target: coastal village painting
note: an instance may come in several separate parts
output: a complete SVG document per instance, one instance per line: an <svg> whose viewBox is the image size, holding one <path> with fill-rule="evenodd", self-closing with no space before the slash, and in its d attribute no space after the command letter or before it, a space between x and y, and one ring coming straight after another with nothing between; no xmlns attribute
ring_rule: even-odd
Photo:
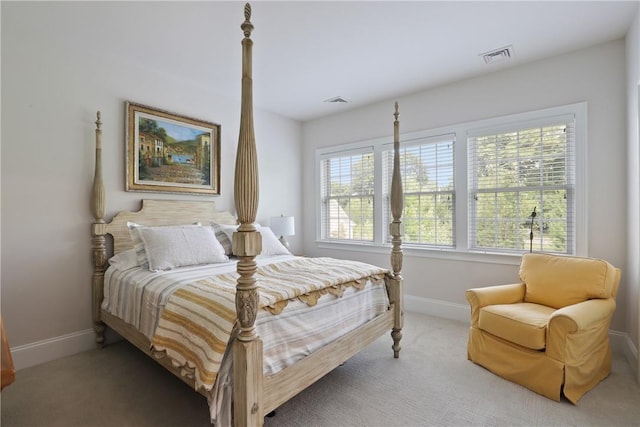
<svg viewBox="0 0 640 427"><path fill-rule="evenodd" d="M153 191L181 193L219 194L219 151L220 125L189 118L128 102L127 138L128 142L128 172L127 191Z"/></svg>

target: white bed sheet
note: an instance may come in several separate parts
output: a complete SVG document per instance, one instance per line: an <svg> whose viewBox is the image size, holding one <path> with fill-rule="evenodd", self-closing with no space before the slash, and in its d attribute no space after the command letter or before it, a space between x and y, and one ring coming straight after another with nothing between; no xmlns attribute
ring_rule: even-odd
<svg viewBox="0 0 640 427"><path fill-rule="evenodd" d="M347 287L341 298L328 294L321 297L313 308L298 300L290 301L281 314L273 315L265 310L260 310L256 320L256 331L263 341L264 375L272 375L310 354L314 351L388 310L389 304L385 286L373 285L369 280L364 288ZM112 266L105 272L103 309L130 324L151 340L165 305L171 294L184 283L235 271L236 261L225 263L186 267L167 271L154 272L138 267L121 270ZM259 266L293 258L292 254L267 257L258 257L256 261Z"/></svg>
<svg viewBox="0 0 640 427"><path fill-rule="evenodd" d="M256 332L263 342L263 366L265 375L273 375L320 348L388 310L389 302L385 286L367 281L365 288L346 287L341 297L328 294L322 296L314 307L296 299L289 302L283 312L275 316L265 310L260 310L256 320ZM226 263L187 267L161 272L151 272L140 267L121 269L111 265L105 273L103 309L129 323L151 340L165 305L173 292L186 282L203 279L218 274L228 273L236 270L236 260ZM212 425L223 427L231 426L232 396L231 358L227 351L223 359L214 388L207 393ZM256 258L258 266L291 259L292 255L270 256Z"/></svg>

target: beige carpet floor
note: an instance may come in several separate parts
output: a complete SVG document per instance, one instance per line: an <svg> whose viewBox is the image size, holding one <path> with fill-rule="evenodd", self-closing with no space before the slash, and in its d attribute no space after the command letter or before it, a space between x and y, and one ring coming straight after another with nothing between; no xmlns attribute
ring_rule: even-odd
<svg viewBox="0 0 640 427"><path fill-rule="evenodd" d="M554 402L496 376L466 359L467 325L459 322L407 312L400 359L392 359L391 337L383 337L278 409L275 417L264 419L267 427L284 426L640 426L640 388L629 365L621 355L615 355L612 374L591 391L575 406L566 401ZM0 394L2 427L59 426L208 426L208 407L205 399L126 342L119 342L99 351L89 351L17 372L16 381Z"/></svg>

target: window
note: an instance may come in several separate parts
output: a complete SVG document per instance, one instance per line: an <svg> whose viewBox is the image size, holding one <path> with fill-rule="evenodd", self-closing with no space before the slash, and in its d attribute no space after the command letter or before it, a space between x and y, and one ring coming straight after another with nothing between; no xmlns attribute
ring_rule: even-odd
<svg viewBox="0 0 640 427"><path fill-rule="evenodd" d="M404 199L402 242L405 248L417 254L460 253L469 258L491 254L521 254L530 250L581 255L586 254L586 191L584 178L586 134L586 102L400 135L400 160ZM393 145L389 137L376 140L317 150L319 217L317 227L319 243L352 243L383 247L390 244L388 225L390 221L390 191L393 160Z"/></svg>
<svg viewBox="0 0 640 427"><path fill-rule="evenodd" d="M455 135L450 134L442 136L405 141L400 148L400 162L404 199L403 221L405 233L402 240L406 244L418 244L454 248L455 239L454 219L455 215L454 154ZM393 147L390 146L383 151L385 175L384 187L385 203L385 223L391 222L390 203L390 192L393 167ZM390 243L391 237L387 231L385 241Z"/></svg>
<svg viewBox="0 0 640 427"><path fill-rule="evenodd" d="M518 125L509 129L471 132L468 139L469 159L469 225L470 249L477 250L523 251L528 250L562 253L574 253L575 210L574 117L570 116L562 118L550 118L534 123Z"/></svg>
<svg viewBox="0 0 640 427"><path fill-rule="evenodd" d="M370 148L353 152L346 152L331 154L324 157L321 162L322 204L321 220L322 224L322 238L328 240L336 240L373 241L374 237L374 157L373 152Z"/></svg>

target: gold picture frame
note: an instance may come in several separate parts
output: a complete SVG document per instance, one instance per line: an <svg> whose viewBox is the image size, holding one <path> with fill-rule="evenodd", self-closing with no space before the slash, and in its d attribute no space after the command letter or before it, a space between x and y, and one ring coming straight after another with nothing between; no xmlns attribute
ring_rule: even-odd
<svg viewBox="0 0 640 427"><path fill-rule="evenodd" d="M220 195L220 139L221 125L184 116L132 102L126 102L126 137L127 142L126 169L126 191L156 192L186 194Z"/></svg>

